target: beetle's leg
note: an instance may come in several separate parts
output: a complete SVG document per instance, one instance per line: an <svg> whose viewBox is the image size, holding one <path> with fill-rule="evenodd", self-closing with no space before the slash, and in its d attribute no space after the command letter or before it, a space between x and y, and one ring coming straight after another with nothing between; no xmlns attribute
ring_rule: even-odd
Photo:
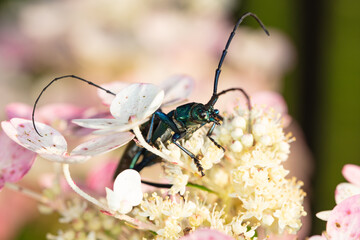
<svg viewBox="0 0 360 240"><path fill-rule="evenodd" d="M155 117L157 116L156 113L157 112L159 111L160 113L161 111L160 109L158 110L152 115L149 129L146 139L146 142L149 143L150 143L153 133L154 125Z"/></svg>
<svg viewBox="0 0 360 240"><path fill-rule="evenodd" d="M155 163L154 161L158 156L151 153L150 156L146 156L145 158L145 153L149 151L145 150L145 152L143 154L144 157L142 161L134 166L133 169L139 172L144 168L146 167ZM150 164L151 162L152 164Z"/></svg>
<svg viewBox="0 0 360 240"><path fill-rule="evenodd" d="M172 138L172 142L193 159L197 167L199 172L201 172L202 177L203 176L205 175L203 172L203 168L201 164L199 159L195 158L197 157L187 149L180 145L177 141L185 136L185 133L180 132L180 131L172 119L167 115L162 112L158 111L157 111L153 114L156 114L161 120L163 122L172 130L175 132L175 133Z"/></svg>
<svg viewBox="0 0 360 240"><path fill-rule="evenodd" d="M172 143L173 143L192 158L198 169L198 170L201 174L203 176L205 175L203 171L204 170L199 159L197 159L195 155L187 149L180 145L177 141L182 138L181 135L182 134L175 133L172 138Z"/></svg>
<svg viewBox="0 0 360 240"><path fill-rule="evenodd" d="M168 184L156 183L143 180L141 180L141 183L145 184L159 188L170 188L174 185L171 184Z"/></svg>
<svg viewBox="0 0 360 240"><path fill-rule="evenodd" d="M162 122L163 122L176 133L180 134L181 133L180 131L174 122L169 116L162 112L158 110L153 114L155 114L159 117Z"/></svg>
<svg viewBox="0 0 360 240"><path fill-rule="evenodd" d="M137 152L132 160L130 165L129 168L130 169L134 169L135 165L139 159L141 155L143 155L145 153L146 149L143 148Z"/></svg>
<svg viewBox="0 0 360 240"><path fill-rule="evenodd" d="M223 147L214 140L211 136L211 135L213 132L215 128L216 124L214 122L213 124L209 130L206 136L219 148L221 148L225 153L225 151L224 147Z"/></svg>

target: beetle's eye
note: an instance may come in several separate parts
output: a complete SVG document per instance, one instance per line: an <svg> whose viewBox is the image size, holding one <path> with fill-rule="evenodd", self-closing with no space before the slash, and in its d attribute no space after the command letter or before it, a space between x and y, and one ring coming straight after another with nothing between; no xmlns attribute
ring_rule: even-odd
<svg viewBox="0 0 360 240"><path fill-rule="evenodd" d="M206 112L202 112L201 114L200 112L200 117L203 119L207 117L207 113Z"/></svg>
<svg viewBox="0 0 360 240"><path fill-rule="evenodd" d="M214 113L218 115L219 114L219 110L217 108L216 110L215 108Z"/></svg>

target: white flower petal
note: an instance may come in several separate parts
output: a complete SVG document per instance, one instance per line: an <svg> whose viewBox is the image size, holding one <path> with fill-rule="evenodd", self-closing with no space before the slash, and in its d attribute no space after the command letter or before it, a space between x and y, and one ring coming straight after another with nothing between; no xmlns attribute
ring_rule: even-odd
<svg viewBox="0 0 360 240"><path fill-rule="evenodd" d="M94 129L115 129L123 127L127 123L121 122L117 119L73 119L72 122L82 127Z"/></svg>
<svg viewBox="0 0 360 240"><path fill-rule="evenodd" d="M82 144L78 146L71 152L70 156L78 156L76 155L85 156L94 156L96 155L105 153L120 147L132 140L134 137L133 133L128 132L124 132L122 133L117 133L100 137L95 138Z"/></svg>
<svg viewBox="0 0 360 240"><path fill-rule="evenodd" d="M104 188L106 189L106 197L108 206L111 210L116 211L120 208L120 203L121 203L116 195L113 191L108 188Z"/></svg>
<svg viewBox="0 0 360 240"><path fill-rule="evenodd" d="M108 206L114 211L118 211L123 214L130 212L133 206L137 206L142 202L143 194L141 188L141 179L140 174L136 171L131 169L127 169L119 174L116 178L114 184L114 191L110 190L111 189L106 188Z"/></svg>
<svg viewBox="0 0 360 240"><path fill-rule="evenodd" d="M56 130L46 125L41 123L35 122L37 128L42 137L38 135L35 131L33 127L32 121L18 118L14 118L7 122L2 122L2 126L5 132L12 140L16 142L20 145L24 147L41 155L44 154L48 156L61 156L66 154L67 149L67 145L66 141L62 135Z"/></svg>
<svg viewBox="0 0 360 240"><path fill-rule="evenodd" d="M100 86L116 94L120 92L121 90L130 85L130 83L123 82L119 81L114 81L116 82L112 82L105 84L103 84ZM111 94L108 94L108 93L100 89L98 89L97 92L98 95L101 99L104 105L110 105L114 98L116 97Z"/></svg>
<svg viewBox="0 0 360 240"><path fill-rule="evenodd" d="M148 117L156 111L160 106L164 97L164 92L158 87L152 84L132 84L121 91L117 94L110 107L110 111L112 115L122 123L134 123L143 120Z"/></svg>
<svg viewBox="0 0 360 240"><path fill-rule="evenodd" d="M133 206L140 204L143 194L141 188L141 179L140 174L136 171L132 169L127 169L120 173L116 178L114 182L114 192L118 193L118 194L123 196L122 198L127 200L133 203Z"/></svg>
<svg viewBox="0 0 360 240"><path fill-rule="evenodd" d="M316 216L318 218L324 221L327 221L328 220L331 213L331 210L327 210L329 211L322 211L317 213Z"/></svg>

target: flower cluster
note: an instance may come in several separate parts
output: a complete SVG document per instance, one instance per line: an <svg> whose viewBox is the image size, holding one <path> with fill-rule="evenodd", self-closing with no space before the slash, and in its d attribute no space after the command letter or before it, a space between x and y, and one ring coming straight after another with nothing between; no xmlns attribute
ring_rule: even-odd
<svg viewBox="0 0 360 240"><path fill-rule="evenodd" d="M190 79L182 75L170 79L170 84L164 84L160 87L150 84L111 84L106 86L117 95L108 97L99 93L105 104L110 106L109 111L113 118L94 118L72 120L78 125L93 129L96 137L81 144L68 154L67 143L62 134L51 127L42 123L34 122L37 129L42 136L38 134L29 120L17 118L2 122L3 131L14 141L23 147L53 162L61 162L65 179L72 189L93 205L77 198L64 199L59 193L39 196L43 212L53 209L61 214L59 221L70 226L66 231L59 231L57 235L49 234L47 239L109 239L117 235L139 238L171 239L186 238L204 228L214 229L227 238L241 239L256 239L259 228L273 234L296 233L301 227L300 218L306 214L302 206L305 194L301 189L302 183L294 178L287 179L288 172L281 164L288 159L290 144L294 139L289 135L285 135L282 126L282 117L273 110L255 107L247 110L237 107L231 113L223 113L223 123L216 127L210 138L208 133L212 128L206 124L177 141L185 151L170 141L167 137L149 141L143 132L154 113L161 106L166 106L184 101L189 93L192 85ZM113 189L106 188L106 196L95 198L84 191L73 180L70 173L70 166L74 163L84 163L93 156L109 152L125 144L135 138L139 153L147 151L147 156L153 155L162 158L163 178L165 182L156 186L167 186L168 190L156 190L143 194L141 187L141 175L133 169L123 170L116 178L113 184ZM116 219L124 221L138 229L130 230ZM196 156L197 162L188 155L189 151ZM199 164L205 175L199 173ZM167 131L163 134L174 134ZM26 172L21 172L21 178ZM96 206L102 213L96 211ZM176 92L180 88L184 91ZM133 159L137 159L136 152ZM31 166L23 169L28 170Z"/></svg>

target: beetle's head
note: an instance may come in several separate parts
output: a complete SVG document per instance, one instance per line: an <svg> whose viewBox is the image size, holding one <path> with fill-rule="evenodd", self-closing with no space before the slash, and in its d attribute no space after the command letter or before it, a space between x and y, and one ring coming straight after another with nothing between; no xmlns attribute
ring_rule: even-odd
<svg viewBox="0 0 360 240"><path fill-rule="evenodd" d="M208 107L207 105L199 104L201 103L197 104L192 108L191 115L193 119L196 123L210 123L212 122L218 125L222 124L223 119L222 116L219 115L219 110L212 108L214 107Z"/></svg>

